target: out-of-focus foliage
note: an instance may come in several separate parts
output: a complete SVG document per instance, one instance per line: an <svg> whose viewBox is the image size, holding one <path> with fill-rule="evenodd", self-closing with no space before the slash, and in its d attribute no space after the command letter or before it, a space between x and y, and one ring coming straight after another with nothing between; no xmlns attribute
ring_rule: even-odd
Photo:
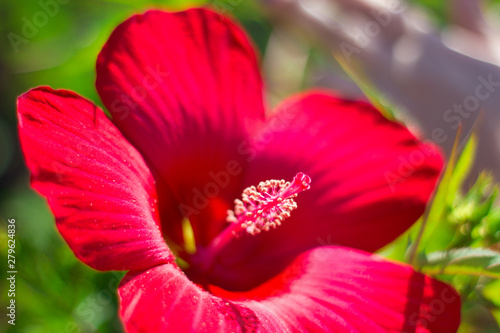
<svg viewBox="0 0 500 333"><path fill-rule="evenodd" d="M449 13L449 7L453 1L449 0L449 1L422 0L421 0L408 1L408 2L419 6L423 10L428 11L432 20L436 25L443 26L447 24ZM490 10L497 9L500 2L499 0L487 0L482 2L487 5Z"/></svg>
<svg viewBox="0 0 500 333"><path fill-rule="evenodd" d="M449 162L442 175L440 183L434 194L434 198L426 213L411 229L383 249L378 252L389 258L411 264L418 270L452 284L462 297L462 322L459 332L499 332L500 318L499 314L500 296L500 285L497 281L500 277L500 207L493 205L498 195L498 188L489 174L484 172L466 194L462 194L461 189L474 158L474 152L477 145L476 136L472 135L463 149L459 158L456 144Z"/></svg>

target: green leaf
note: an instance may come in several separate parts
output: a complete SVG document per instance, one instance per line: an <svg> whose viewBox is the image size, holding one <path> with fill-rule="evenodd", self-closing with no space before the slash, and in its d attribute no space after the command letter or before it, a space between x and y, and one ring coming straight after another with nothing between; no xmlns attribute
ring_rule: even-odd
<svg viewBox="0 0 500 333"><path fill-rule="evenodd" d="M374 85L370 82L368 78L363 75L361 70L352 65L348 64L343 58L335 53L332 54L334 58L342 69L349 77L361 90L365 95L372 105L376 108L381 112L383 116L390 120L396 120L394 109L385 101L384 101L380 94Z"/></svg>
<svg viewBox="0 0 500 333"><path fill-rule="evenodd" d="M456 247L488 247L498 242L496 235L497 231L500 230L500 224L498 218L497 209L493 206L498 194L498 189L492 176L486 172L482 172L475 183L463 198L455 198L451 211L446 217L449 224L456 225L457 230L453 239L448 245L448 249Z"/></svg>
<svg viewBox="0 0 500 333"><path fill-rule="evenodd" d="M444 249L448 247L460 232L457 228L457 223L450 223L450 216L456 214L453 206L459 195L460 189L462 185L469 173L473 163L478 143L477 136L474 131L458 158L458 144L460 137L460 129L457 134L449 161L442 175L431 205L427 209L423 217L418 220L409 230L389 245L378 251L382 255L395 260L405 261L411 264L420 256L430 252ZM467 208L477 214L479 210L475 201L468 207L459 207L463 209ZM489 206L481 210L489 209ZM465 244L462 246L467 246L470 244ZM487 211L481 218L488 213Z"/></svg>
<svg viewBox="0 0 500 333"><path fill-rule="evenodd" d="M478 142L477 134L474 132L470 137L459 158L454 168L452 177L450 180L448 191L448 195L446 197L446 203L451 205L456 195L469 173L472 167L475 158Z"/></svg>
<svg viewBox="0 0 500 333"><path fill-rule="evenodd" d="M416 259L424 253L433 251L444 248L443 244L447 244L453 235L453 231L451 230L451 226L442 219L446 209L448 208L445 201L453 173L457 156L457 149L462 127L459 127L454 143L449 160L444 171L441 175L441 179L432 199L432 204L426 208L423 216L418 223L419 230L414 243L412 243L408 252L408 257L407 262L413 265ZM443 239L429 241L433 237L438 237Z"/></svg>
<svg viewBox="0 0 500 333"><path fill-rule="evenodd" d="M432 275L441 274L455 274L479 276L486 276L494 278L500 278L500 253L491 250L478 248L462 248L446 251L438 251L427 254L421 261L417 263L423 273Z"/></svg>
<svg viewBox="0 0 500 333"><path fill-rule="evenodd" d="M413 237L412 237L415 232L414 228L418 226L415 223L410 229L405 232L393 241L382 248L376 251L377 254L385 257L386 258L402 262L406 262L406 254L411 244Z"/></svg>
<svg viewBox="0 0 500 333"><path fill-rule="evenodd" d="M500 279L496 280L494 280L482 288L482 292L483 296L495 305L495 306L500 308Z"/></svg>

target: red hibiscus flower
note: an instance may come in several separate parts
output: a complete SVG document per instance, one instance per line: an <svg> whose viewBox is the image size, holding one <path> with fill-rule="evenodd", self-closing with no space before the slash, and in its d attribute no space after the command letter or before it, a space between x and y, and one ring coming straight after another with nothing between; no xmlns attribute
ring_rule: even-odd
<svg viewBox="0 0 500 333"><path fill-rule="evenodd" d="M451 287L414 271L411 267L382 259L371 253L404 232L422 213L443 164L435 149L422 144L401 125L387 120L368 103L343 100L325 92L311 92L286 100L269 118L265 117L261 82L256 57L244 33L228 19L203 8L177 13L154 11L132 17L115 30L97 59L97 89L113 120L91 102L71 92L44 87L33 89L18 99L20 138L34 188L47 197L59 230L78 258L97 270L128 270L119 288L120 315L128 332L265 332L312 331L351 332L455 332L459 323L460 299ZM187 220L192 226L197 252L183 232ZM190 266L183 271L175 262L177 256Z"/></svg>

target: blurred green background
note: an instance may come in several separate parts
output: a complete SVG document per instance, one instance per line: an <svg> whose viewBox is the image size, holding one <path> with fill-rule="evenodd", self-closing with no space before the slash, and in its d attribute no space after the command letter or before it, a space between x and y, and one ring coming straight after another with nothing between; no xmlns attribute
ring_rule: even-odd
<svg viewBox="0 0 500 333"><path fill-rule="evenodd" d="M211 5L235 17L244 25L259 49L261 54L265 53L273 27L264 12L254 0L218 0L211 3L201 0L167 0L163 1L129 0L88 0L30 1L1 0L0 5L0 33L1 37L0 74L0 254L0 285L2 292L0 296L0 332L121 332L121 325L117 317L116 287L124 273L118 272L99 273L85 266L76 259L56 230L53 217L47 208L45 200L32 191L29 186L29 177L18 146L16 128L17 124L15 107L17 96L31 88L42 85L72 90L102 105L94 87L96 57L114 27L131 15L153 7L174 10L204 4ZM324 68L338 72L338 67L331 58L306 43L298 46L307 57L302 67L290 66L290 72L282 73L288 77L295 77L296 84L277 88L270 84L269 96L276 99L308 85L307 75ZM16 219L16 267L18 271L16 285L16 327L8 325L6 320L7 288L4 266L7 261L7 219ZM438 26L446 22L445 1L422 0L413 2L429 10ZM40 20L34 30L25 33L26 21ZM49 9L43 4L56 2L57 6ZM47 19L44 23L40 12L45 12ZM495 332L498 327L491 326L488 332ZM273 80L272 73L264 73ZM24 39L15 39L14 34Z"/></svg>

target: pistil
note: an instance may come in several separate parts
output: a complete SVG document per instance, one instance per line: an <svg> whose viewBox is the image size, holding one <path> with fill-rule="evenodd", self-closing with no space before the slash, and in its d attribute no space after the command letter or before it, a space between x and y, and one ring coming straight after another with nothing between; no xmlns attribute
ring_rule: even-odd
<svg viewBox="0 0 500 333"><path fill-rule="evenodd" d="M276 228L282 224L284 220L290 216L291 212L298 207L294 199L301 192L309 189L311 180L310 177L303 173L298 173L290 183L283 180L269 180L247 188L243 192L241 200L237 199L233 202L235 203L234 210L228 210L226 221L231 224L223 230L220 234L213 239L210 245L196 254L200 266L204 272L211 268L217 255L233 238L242 236L248 234L253 236L265 231Z"/></svg>

